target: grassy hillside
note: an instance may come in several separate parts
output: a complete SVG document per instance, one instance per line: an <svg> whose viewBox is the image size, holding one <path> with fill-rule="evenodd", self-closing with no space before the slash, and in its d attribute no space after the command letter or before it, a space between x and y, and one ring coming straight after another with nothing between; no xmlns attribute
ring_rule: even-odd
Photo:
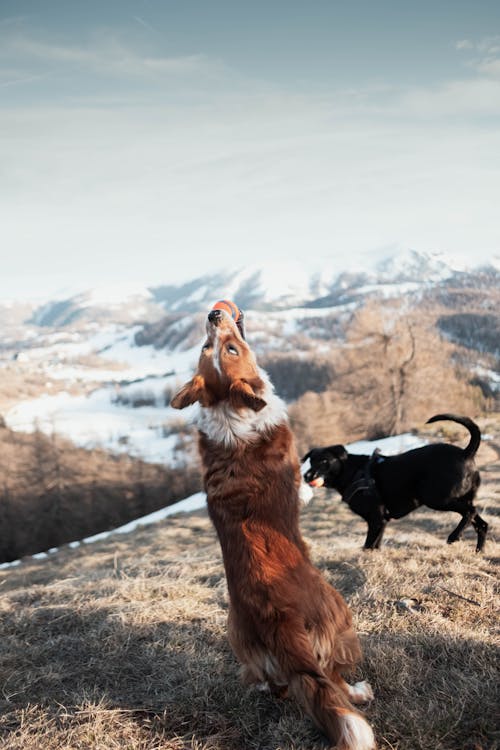
<svg viewBox="0 0 500 750"><path fill-rule="evenodd" d="M0 644L0 747L10 750L116 750L320 750L325 742L295 705L239 686L237 665L226 642L227 594L219 547L205 513L169 518L155 526L74 550L65 549L43 561L26 560L20 567L0 571L0 610L2 637ZM500 417L480 425L493 439L482 445L479 457L483 479L479 504L491 530L484 554L476 556L474 533L468 530L463 541L450 547L444 542L458 516L422 510L389 525L381 552L362 552L365 523L340 504L337 496L321 490L302 514L302 527L317 565L349 601L364 645L365 660L359 673L370 680L377 696L367 712L383 750L492 750L498 746L494 732L497 707L498 612L495 608L495 574L500 555Z"/></svg>

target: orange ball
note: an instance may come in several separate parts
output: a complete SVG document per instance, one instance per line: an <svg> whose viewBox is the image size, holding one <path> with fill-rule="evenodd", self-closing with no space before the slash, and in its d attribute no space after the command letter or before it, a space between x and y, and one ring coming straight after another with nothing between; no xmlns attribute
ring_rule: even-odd
<svg viewBox="0 0 500 750"><path fill-rule="evenodd" d="M229 314L235 322L237 322L241 314L240 310L235 303L229 300L219 300L214 304L212 308L213 310L218 309L223 310Z"/></svg>

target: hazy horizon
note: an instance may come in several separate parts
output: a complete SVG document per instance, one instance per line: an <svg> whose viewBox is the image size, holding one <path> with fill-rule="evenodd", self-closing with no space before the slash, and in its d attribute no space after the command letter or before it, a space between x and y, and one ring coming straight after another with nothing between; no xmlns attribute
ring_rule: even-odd
<svg viewBox="0 0 500 750"><path fill-rule="evenodd" d="M323 0L310 4L283 2L243 4L136 0L79 3L66 1L4 0L0 11L1 247L0 297L44 296L65 288L134 283L173 283L221 268L305 259L314 267L336 262L340 267L391 251L439 252L476 264L500 255L500 6L494 2L421 4L416 9L391 0L345 4Z"/></svg>

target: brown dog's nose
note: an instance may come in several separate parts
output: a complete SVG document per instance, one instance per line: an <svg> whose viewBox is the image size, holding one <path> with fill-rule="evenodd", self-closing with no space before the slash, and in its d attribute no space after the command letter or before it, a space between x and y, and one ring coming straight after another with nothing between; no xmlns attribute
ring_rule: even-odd
<svg viewBox="0 0 500 750"><path fill-rule="evenodd" d="M208 317L209 322L215 324L216 326L222 317L222 311L218 309L214 309L209 312Z"/></svg>

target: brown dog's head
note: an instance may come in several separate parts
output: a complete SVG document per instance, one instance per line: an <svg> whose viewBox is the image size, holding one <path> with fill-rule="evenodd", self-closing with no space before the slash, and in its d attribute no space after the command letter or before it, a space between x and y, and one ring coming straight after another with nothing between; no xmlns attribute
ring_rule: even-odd
<svg viewBox="0 0 500 750"><path fill-rule="evenodd" d="M192 379L181 388L171 401L171 407L181 409L196 402L204 407L213 406L227 401L234 409L249 408L256 412L260 411L267 403L261 396L265 387L252 351L244 339L238 326L225 310L215 309L209 312L206 326L207 338L202 348L196 373Z"/></svg>

